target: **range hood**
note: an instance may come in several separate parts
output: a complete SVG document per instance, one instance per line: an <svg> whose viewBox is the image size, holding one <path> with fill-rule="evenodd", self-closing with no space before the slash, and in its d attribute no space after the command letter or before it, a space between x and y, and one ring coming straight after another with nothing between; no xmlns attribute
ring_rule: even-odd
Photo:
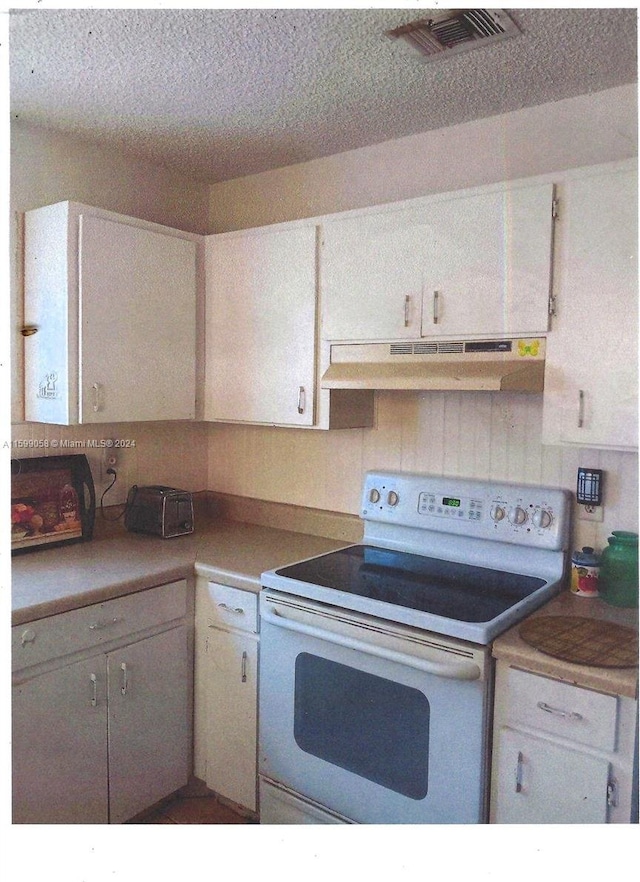
<svg viewBox="0 0 640 882"><path fill-rule="evenodd" d="M542 392L544 383L545 338L519 338L506 340L471 340L341 344L331 344L330 368L322 376L321 387L325 389L469 391L495 391Z"/></svg>

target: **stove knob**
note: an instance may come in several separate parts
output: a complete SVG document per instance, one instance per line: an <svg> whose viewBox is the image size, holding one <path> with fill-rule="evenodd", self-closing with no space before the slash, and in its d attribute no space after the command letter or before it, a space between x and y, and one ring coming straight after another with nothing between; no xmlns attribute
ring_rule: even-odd
<svg viewBox="0 0 640 882"><path fill-rule="evenodd" d="M393 507L397 505L399 501L399 497L396 491L390 491L387 497L387 501L388 505Z"/></svg>
<svg viewBox="0 0 640 882"><path fill-rule="evenodd" d="M518 506L516 506L509 511L508 519L512 524L516 525L520 525L524 523L527 519L527 514L525 510Z"/></svg>
<svg viewBox="0 0 640 882"><path fill-rule="evenodd" d="M505 512L504 508L498 505L493 505L490 511L490 515L494 522L498 522L502 520L505 516Z"/></svg>
<svg viewBox="0 0 640 882"><path fill-rule="evenodd" d="M535 527L543 528L547 528L551 525L552 519L551 513L544 509L537 509L534 514L532 519Z"/></svg>
<svg viewBox="0 0 640 882"><path fill-rule="evenodd" d="M370 491L369 496L369 501L374 504L379 502L380 498L380 494L378 490L374 488Z"/></svg>

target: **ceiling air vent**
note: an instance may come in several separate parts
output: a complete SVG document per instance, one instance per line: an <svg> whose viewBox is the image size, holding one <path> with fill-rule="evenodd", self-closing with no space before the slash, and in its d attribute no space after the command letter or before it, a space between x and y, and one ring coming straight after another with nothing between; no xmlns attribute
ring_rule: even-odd
<svg viewBox="0 0 640 882"><path fill-rule="evenodd" d="M502 10L490 9L471 9L467 10L445 10L430 18L420 19L387 32L390 38L401 38L430 61L440 57L446 57L503 40L521 32L510 17Z"/></svg>

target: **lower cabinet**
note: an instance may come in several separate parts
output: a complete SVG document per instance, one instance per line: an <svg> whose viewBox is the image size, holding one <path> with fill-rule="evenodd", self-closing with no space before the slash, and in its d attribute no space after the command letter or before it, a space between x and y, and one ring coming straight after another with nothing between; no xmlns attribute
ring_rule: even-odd
<svg viewBox="0 0 640 882"><path fill-rule="evenodd" d="M186 582L179 582L13 628L13 823L122 823L187 783L190 766L191 653L189 627L186 621ZM53 645L65 654L51 657Z"/></svg>
<svg viewBox="0 0 640 882"><path fill-rule="evenodd" d="M257 718L258 632L257 595L198 577L196 591L195 726L195 773L214 792L253 812L257 811Z"/></svg>
<svg viewBox="0 0 640 882"><path fill-rule="evenodd" d="M630 823L632 809L634 736L636 725L637 706L633 699L593 691L513 668L500 661L497 666L490 820L494 823L551 824Z"/></svg>

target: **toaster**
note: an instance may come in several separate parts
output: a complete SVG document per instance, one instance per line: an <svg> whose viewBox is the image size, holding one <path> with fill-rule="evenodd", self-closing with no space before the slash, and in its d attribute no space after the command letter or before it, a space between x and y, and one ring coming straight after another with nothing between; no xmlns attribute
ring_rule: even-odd
<svg viewBox="0 0 640 882"><path fill-rule="evenodd" d="M125 511L125 527L132 532L151 534L169 538L192 533L194 529L193 505L191 493L171 487L159 485L140 486L134 485L129 490Z"/></svg>

